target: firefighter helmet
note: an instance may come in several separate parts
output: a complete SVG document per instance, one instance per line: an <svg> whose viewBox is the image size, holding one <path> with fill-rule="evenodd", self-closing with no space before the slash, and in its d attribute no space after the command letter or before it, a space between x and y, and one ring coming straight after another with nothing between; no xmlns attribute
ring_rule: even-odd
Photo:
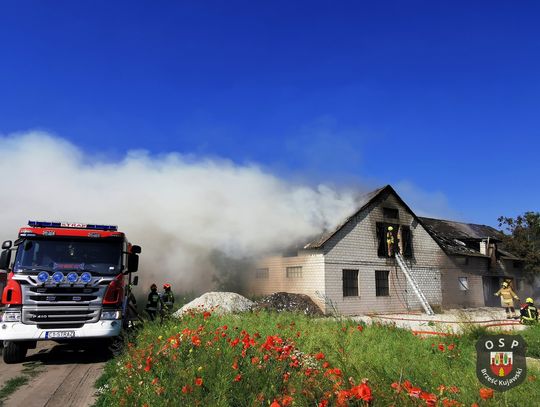
<svg viewBox="0 0 540 407"><path fill-rule="evenodd" d="M152 291L157 290L157 285L154 283L153 283L150 288Z"/></svg>
<svg viewBox="0 0 540 407"><path fill-rule="evenodd" d="M529 304L533 304L534 302L532 298L530 297L529 296L526 300L526 303Z"/></svg>
<svg viewBox="0 0 540 407"><path fill-rule="evenodd" d="M388 229L389 231L393 231L393 227L391 226L389 226Z"/></svg>
<svg viewBox="0 0 540 407"><path fill-rule="evenodd" d="M502 285L504 288L508 287L508 281L507 283L506 281L502 283Z"/></svg>
<svg viewBox="0 0 540 407"><path fill-rule="evenodd" d="M166 282L163 286L164 289L170 289L171 287L171 285L167 283Z"/></svg>

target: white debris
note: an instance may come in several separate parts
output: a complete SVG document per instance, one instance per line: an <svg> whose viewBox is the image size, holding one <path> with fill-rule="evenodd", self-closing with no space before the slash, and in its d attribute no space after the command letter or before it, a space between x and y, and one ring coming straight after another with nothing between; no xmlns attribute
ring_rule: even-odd
<svg viewBox="0 0 540 407"><path fill-rule="evenodd" d="M174 316L179 317L189 310L202 311L211 311L218 314L231 313L237 313L250 311L256 304L248 299L236 293L228 292L208 292L188 303L174 313Z"/></svg>

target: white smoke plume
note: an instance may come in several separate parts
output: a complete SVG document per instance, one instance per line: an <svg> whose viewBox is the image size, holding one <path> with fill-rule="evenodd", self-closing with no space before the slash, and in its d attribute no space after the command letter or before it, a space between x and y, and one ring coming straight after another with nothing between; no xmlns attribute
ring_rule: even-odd
<svg viewBox="0 0 540 407"><path fill-rule="evenodd" d="M28 132L0 137L0 170L3 175L3 191L0 197L0 240L14 239L20 227L30 220L54 220L118 225L133 243L143 246L139 276L145 286L151 282L171 282L178 291L199 291L211 288L211 275L216 271L208 256L217 249L233 258L260 256L316 234L340 221L354 210L356 193L347 190L339 191L323 185L315 187L293 184L277 177L255 165L238 165L226 160L200 158L173 153L155 157L144 151L129 151L120 161L89 155L68 141L43 132Z"/></svg>

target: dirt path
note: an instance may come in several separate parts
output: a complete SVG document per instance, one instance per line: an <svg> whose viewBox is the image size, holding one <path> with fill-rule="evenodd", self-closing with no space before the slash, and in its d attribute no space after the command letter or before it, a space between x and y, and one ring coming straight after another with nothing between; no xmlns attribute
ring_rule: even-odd
<svg viewBox="0 0 540 407"><path fill-rule="evenodd" d="M94 384L101 374L106 359L99 356L100 350L96 348L83 350L71 348L67 346L48 342L40 342L36 350L30 350L25 364L37 365L41 372L36 375L26 384L13 393L8 399L4 401L3 406L10 407L53 407L57 406L66 407L87 407L92 405L95 400L95 391ZM24 368L21 364L7 365L0 361L0 377L4 382L10 378L19 376Z"/></svg>

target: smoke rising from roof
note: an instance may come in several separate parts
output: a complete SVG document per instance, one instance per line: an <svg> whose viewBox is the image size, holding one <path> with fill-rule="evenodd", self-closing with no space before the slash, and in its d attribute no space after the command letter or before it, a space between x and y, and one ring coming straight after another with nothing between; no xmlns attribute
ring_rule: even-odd
<svg viewBox="0 0 540 407"><path fill-rule="evenodd" d="M144 151L131 151L117 161L89 155L68 141L43 132L28 132L0 137L0 169L3 176L3 192L0 201L0 239L14 239L19 228L30 219L117 224L132 242L143 247L139 277L143 284L170 282L176 290L196 292L211 288L215 265L209 257L217 250L229 257L238 259L266 254L302 240L336 224L354 210L356 193L336 190L324 185L315 187L293 184L277 177L255 165L238 165L226 160L193 157L174 153L154 156Z"/></svg>

